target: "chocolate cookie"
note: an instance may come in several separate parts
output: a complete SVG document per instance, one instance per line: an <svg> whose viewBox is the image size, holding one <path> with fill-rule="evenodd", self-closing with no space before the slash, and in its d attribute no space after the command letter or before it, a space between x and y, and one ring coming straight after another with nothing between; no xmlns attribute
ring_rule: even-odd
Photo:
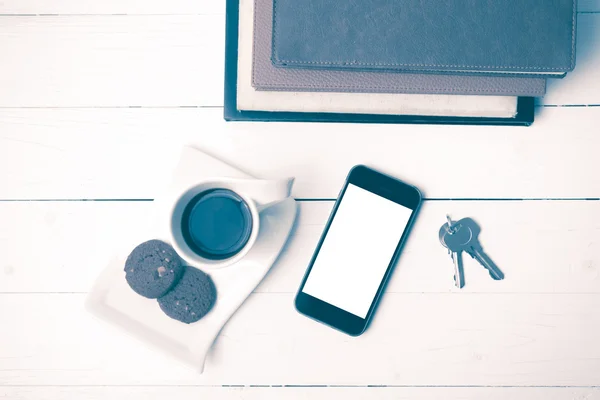
<svg viewBox="0 0 600 400"><path fill-rule="evenodd" d="M145 297L154 299L166 294L169 290L175 286L183 274L185 267L174 249L168 244L158 240L151 240L137 246L128 257L125 264L126 279L130 287L137 293Z"/></svg>
<svg viewBox="0 0 600 400"><path fill-rule="evenodd" d="M216 300L217 295L215 286L211 278L203 272L193 267L187 267L179 282L172 290L162 297L158 298L158 303L165 314L174 319L188 324L196 322L206 315L212 308Z"/></svg>

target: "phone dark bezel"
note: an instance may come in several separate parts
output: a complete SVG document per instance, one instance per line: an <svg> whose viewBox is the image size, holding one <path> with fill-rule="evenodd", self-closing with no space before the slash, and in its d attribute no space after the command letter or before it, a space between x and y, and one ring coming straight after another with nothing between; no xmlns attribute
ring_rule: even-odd
<svg viewBox="0 0 600 400"><path fill-rule="evenodd" d="M389 277L400 255L404 244L410 232L422 201L422 195L417 188L362 165L356 165L350 172L336 202L307 269L297 293L295 300L295 306L298 312L306 316L352 336L359 336L365 331L374 314ZM411 216L393 255L367 314L364 319L307 294L303 292L304 286L343 198L349 184L353 184L375 194L412 209Z"/></svg>

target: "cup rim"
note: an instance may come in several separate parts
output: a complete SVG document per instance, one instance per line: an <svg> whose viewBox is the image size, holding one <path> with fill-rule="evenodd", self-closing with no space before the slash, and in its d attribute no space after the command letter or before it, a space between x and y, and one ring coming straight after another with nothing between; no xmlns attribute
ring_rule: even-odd
<svg viewBox="0 0 600 400"><path fill-rule="evenodd" d="M190 186L186 189L182 191L176 196L169 209L169 234L172 245L181 258L192 266L204 269L217 269L224 268L236 263L248 253L255 243L258 236L260 224L260 218L257 205L249 196L244 193L234 189L228 182L218 181L205 181ZM205 258L193 251L186 243L181 232L181 218L186 207L191 199L204 192L215 189L225 189L233 192L245 201L249 209L252 220L252 227L250 235L244 247L236 254L226 259L216 260ZM191 197L188 201L183 201L189 196Z"/></svg>

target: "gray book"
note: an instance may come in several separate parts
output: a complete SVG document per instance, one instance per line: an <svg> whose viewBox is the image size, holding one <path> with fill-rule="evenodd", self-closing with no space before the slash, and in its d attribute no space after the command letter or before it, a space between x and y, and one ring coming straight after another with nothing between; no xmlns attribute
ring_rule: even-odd
<svg viewBox="0 0 600 400"><path fill-rule="evenodd" d="M453 0L449 1L431 0L274 0L274 23L272 60L275 65L294 68L417 71L432 71L458 73L499 73L561 76L574 69L575 62L576 0Z"/></svg>
<svg viewBox="0 0 600 400"><path fill-rule="evenodd" d="M258 91L295 91L385 93L478 95L497 95L539 97L545 95L546 81L542 78L473 76L442 74L427 74L372 71L368 72L352 70L347 71L327 70L316 70L297 68L277 68L271 63L272 42L273 0L254 0L254 39L252 84Z"/></svg>

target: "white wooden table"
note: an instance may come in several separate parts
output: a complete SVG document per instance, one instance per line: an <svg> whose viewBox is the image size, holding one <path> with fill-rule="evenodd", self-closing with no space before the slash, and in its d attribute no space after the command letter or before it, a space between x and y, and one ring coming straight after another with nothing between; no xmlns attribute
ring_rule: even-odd
<svg viewBox="0 0 600 400"><path fill-rule="evenodd" d="M372 399L600 399L600 0L579 0L578 68L564 80L550 83L547 97L538 104L536 122L532 128L225 123L221 118L224 39L224 0L0 0L0 398L36 400L75 399ZM260 177L298 177L294 193L301 211L296 231L281 260L222 332L208 361L206 375L200 376L88 315L83 309L85 294L115 248L134 237L184 144L194 144ZM347 170L356 163L366 163L420 186L428 198L373 324L365 336L353 340L296 314L292 299ZM495 283L470 258L466 260L466 288L458 292L453 286L451 260L436 239L445 214L474 217L483 227L481 242L508 278Z"/></svg>

